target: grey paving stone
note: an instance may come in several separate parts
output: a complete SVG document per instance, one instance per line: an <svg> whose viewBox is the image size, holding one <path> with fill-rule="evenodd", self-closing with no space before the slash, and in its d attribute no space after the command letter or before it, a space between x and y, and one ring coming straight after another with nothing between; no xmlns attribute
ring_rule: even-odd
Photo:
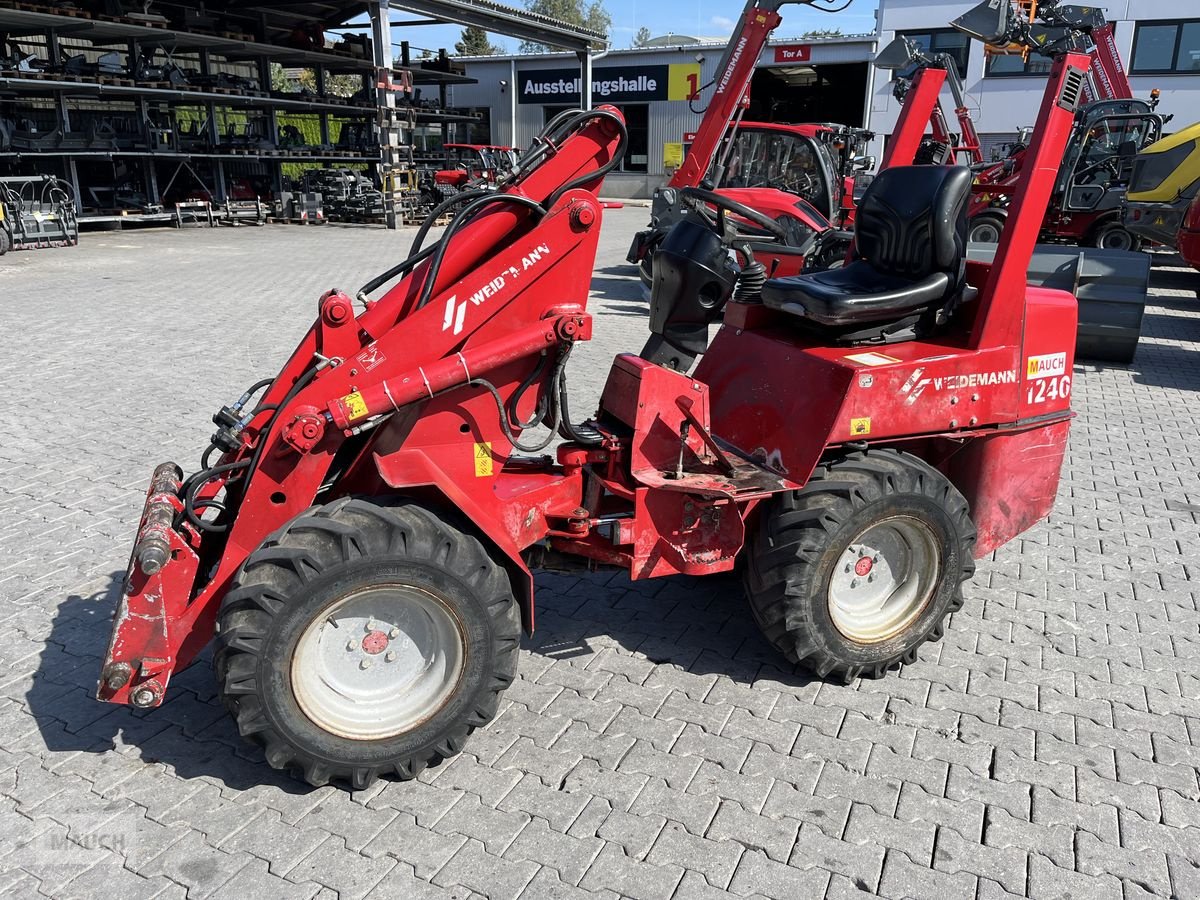
<svg viewBox="0 0 1200 900"><path fill-rule="evenodd" d="M502 854L508 860L529 860L553 869L559 880L571 885L576 885L604 845L604 840L598 838L576 837L553 831L543 819L533 819Z"/></svg>
<svg viewBox="0 0 1200 900"><path fill-rule="evenodd" d="M244 828L219 843L219 848L231 852L244 851L267 863L272 874L280 876L287 875L295 865L329 837L329 833L318 828L305 827L303 820L299 826L293 826L282 822L278 814L272 811L257 817Z"/></svg>
<svg viewBox="0 0 1200 900"><path fill-rule="evenodd" d="M270 872L265 861L258 860L252 861L216 890L211 896L215 900L245 900L249 897L258 900L307 900L315 896L322 889L321 885L312 882L296 884Z"/></svg>
<svg viewBox="0 0 1200 900"><path fill-rule="evenodd" d="M288 874L288 880L301 884L316 882L336 892L339 898L362 898L378 884L389 871L397 865L396 860L387 856L369 858L346 848L343 839L331 837L298 863Z"/></svg>
<svg viewBox="0 0 1200 900"><path fill-rule="evenodd" d="M879 896L899 900L922 900L929 897L946 898L961 898L971 900L977 895L977 876L964 872L951 874L938 871L914 864L907 856L897 851L889 851L885 856L879 889Z"/></svg>
<svg viewBox="0 0 1200 900"><path fill-rule="evenodd" d="M934 869L950 873L966 872L997 883L1007 890L1015 893L1024 892L1027 878L1027 855L1025 850L1014 848L1005 849L966 841L956 830L939 828L933 856Z"/></svg>
<svg viewBox="0 0 1200 900"><path fill-rule="evenodd" d="M190 832L179 842L169 847L150 861L139 866L139 873L148 877L160 875L185 886L189 897L208 898L240 871L253 861L253 856L240 852L230 853L219 850L207 844L199 832Z"/></svg>
<svg viewBox="0 0 1200 900"><path fill-rule="evenodd" d="M507 812L483 805L475 796L467 795L458 803L434 826L434 830L444 834L457 834L479 841L489 854L500 856L530 821L529 815L520 811Z"/></svg>
<svg viewBox="0 0 1200 900"><path fill-rule="evenodd" d="M635 815L619 810L613 809L593 833L606 841L620 845L626 855L634 859L643 860L667 823L666 817L659 815L641 814Z"/></svg>
<svg viewBox="0 0 1200 900"><path fill-rule="evenodd" d="M728 885L743 850L742 844L712 840L690 834L682 825L669 821L659 835L646 858L646 862L661 866L674 864L685 870L700 873L711 886L723 888Z"/></svg>
<svg viewBox="0 0 1200 900"><path fill-rule="evenodd" d="M328 283L355 284L392 249L397 235L367 229L254 231L93 233L69 252L7 257L0 278L15 296L51 280L65 296L88 296L88 304L4 308L0 323L11 345L0 378L35 363L61 394L85 398L31 429L8 429L0 444L0 829L0 870L16 859L10 835L61 842L68 859L46 854L0 876L0 895L89 896L104 888L122 896L273 895L334 899L336 893L474 900L500 890L531 898L611 900L619 889L572 885L539 857L580 872L574 841L610 847L612 873L645 872L675 900L716 895L704 872L732 851L741 855L729 883L735 895L842 896L876 887L880 896L1089 897L1200 894L1196 864L1200 752L1200 526L1197 451L1177 436L1200 428L1189 402L1200 382L1186 350L1200 313L1161 253L1138 356L1131 368L1078 365L1073 381L1074 422L1060 494L1049 520L982 561L947 635L899 673L846 686L822 682L789 666L754 633L735 578L632 581L622 574L537 575L539 633L521 649L521 670L495 722L474 734L465 754L409 783L383 782L366 791L310 790L265 766L220 710L208 656L175 677L165 706L140 713L95 703L90 694L150 468L156 456L190 462L207 437L205 414L278 365L311 322L313 297ZM616 265L646 210L609 210L601 240L602 277L595 285L596 338L577 347L571 366L574 408L593 408L613 351L640 347L645 331L636 277ZM120 278L150 256L188 289L155 298L166 340L147 342ZM223 331L225 365L214 370L192 338ZM932 838L938 829L959 874L937 871ZM878 880L841 873L886 852ZM650 853L676 854L683 863L664 880ZM79 365L54 365L47 331ZM90 438L98 415L112 432L102 448ZM21 421L16 394L0 404L7 421ZM722 849L692 863L685 849L710 844ZM487 850L529 848L521 865ZM430 884L453 859L452 884ZM1018 853L1028 853L1027 881L1020 883ZM228 332L231 309L245 326Z"/></svg>
<svg viewBox="0 0 1200 900"><path fill-rule="evenodd" d="M790 855L801 824L798 819L773 818L752 813L737 803L730 801L723 801L704 837L718 841L733 841L750 850L759 850L775 861L786 862Z"/></svg>
<svg viewBox="0 0 1200 900"><path fill-rule="evenodd" d="M468 840L433 879L433 883L445 887L461 885L486 896L491 900L515 900L530 882L538 869L537 864L529 861L510 861L487 853L478 841Z"/></svg>
<svg viewBox="0 0 1200 900"><path fill-rule="evenodd" d="M415 869L417 877L428 879L445 865L448 860L463 846L468 837L457 834L443 834L418 824L415 819L402 812L373 840L364 848L363 853L369 857L390 856Z"/></svg>
<svg viewBox="0 0 1200 900"><path fill-rule="evenodd" d="M573 793L545 785L537 776L526 773L518 784L498 804L498 809L510 812L519 811L546 820L553 830L565 833L577 819L592 798L584 792Z"/></svg>
<svg viewBox="0 0 1200 900"><path fill-rule="evenodd" d="M770 859L763 852L747 850L742 856L729 886L729 892L740 896L760 895L777 900L790 900L801 897L822 897L831 877L829 871L819 868L795 869Z"/></svg>
<svg viewBox="0 0 1200 900"><path fill-rule="evenodd" d="M817 867L845 876L857 884L865 885L868 890L874 890L878 884L885 855L885 849L876 843L855 843L830 837L814 826L807 824L802 827L788 863L794 868L806 868Z"/></svg>
<svg viewBox="0 0 1200 900"><path fill-rule="evenodd" d="M580 887L590 891L606 889L633 900L665 900L673 895L683 876L683 868L673 865L658 866L626 856L618 844L607 843L581 880Z"/></svg>
<svg viewBox="0 0 1200 900"><path fill-rule="evenodd" d="M1143 885L1151 892L1161 896L1170 894L1170 881L1165 854L1161 850L1129 849L1103 842L1092 834L1083 831L1076 841L1076 869L1084 874L1099 875L1108 874Z"/></svg>

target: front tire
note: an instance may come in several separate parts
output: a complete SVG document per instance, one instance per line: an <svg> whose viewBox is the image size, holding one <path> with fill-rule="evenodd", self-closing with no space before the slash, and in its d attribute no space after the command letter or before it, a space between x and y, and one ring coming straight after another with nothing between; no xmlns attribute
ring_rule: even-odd
<svg viewBox="0 0 1200 900"><path fill-rule="evenodd" d="M913 661L921 644L941 638L947 616L962 606L962 583L973 575L976 532L970 520L967 501L943 475L915 456L890 449L853 454L818 467L803 490L777 496L764 510L749 543L744 580L752 612L765 637L791 660L815 671L822 679L834 673L849 681L858 676L880 677L898 663Z"/></svg>
<svg viewBox="0 0 1200 900"><path fill-rule="evenodd" d="M1100 225L1089 235L1087 243L1094 248L1135 252L1141 249L1141 238L1131 232L1119 221L1110 221Z"/></svg>
<svg viewBox="0 0 1200 900"><path fill-rule="evenodd" d="M383 506L348 498L306 512L276 533L248 558L220 607L215 663L221 697L244 737L262 746L270 766L297 771L313 786L341 779L360 790L385 773L409 779L429 765L459 753L469 734L495 716L499 696L515 676L521 623L508 576L477 541L417 506Z"/></svg>

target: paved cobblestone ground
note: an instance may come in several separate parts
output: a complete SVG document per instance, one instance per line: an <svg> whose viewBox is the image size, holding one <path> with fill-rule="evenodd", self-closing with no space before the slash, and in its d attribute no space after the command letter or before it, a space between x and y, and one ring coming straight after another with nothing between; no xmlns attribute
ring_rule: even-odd
<svg viewBox="0 0 1200 900"><path fill-rule="evenodd" d="M647 898L878 896L932 898L1200 896L1200 611L1200 486L1196 392L1200 387L1200 273L1160 267L1138 358L1131 367L1076 367L1076 423L1059 501L1050 520L983 562L946 637L897 675L841 687L787 669L754 632L735 581L674 579L634 585L621 575L540 578L539 631L527 644L502 713L459 757L406 784L383 782L362 793L310 788L272 772L239 738L217 702L207 657L174 680L169 702L149 714L98 704L90 696L151 465L169 457L192 465L210 430L210 411L280 364L311 319L318 293L330 286L354 287L399 256L408 237L354 228L88 234L79 249L12 254L0 261L0 327L6 343L0 375L0 896L147 897ZM644 340L644 306L621 257L645 209L610 212L593 290L599 337L571 361L577 410L594 404L608 357Z"/></svg>

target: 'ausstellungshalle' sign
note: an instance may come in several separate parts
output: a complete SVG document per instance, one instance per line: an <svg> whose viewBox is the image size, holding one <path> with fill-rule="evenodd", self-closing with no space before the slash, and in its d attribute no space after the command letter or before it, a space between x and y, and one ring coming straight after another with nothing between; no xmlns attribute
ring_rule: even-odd
<svg viewBox="0 0 1200 900"><path fill-rule="evenodd" d="M592 95L594 100L602 102L642 102L673 99L686 100L698 91L699 65L691 64L599 67L593 70ZM579 68L558 68L554 69L517 70L518 99L520 103L552 105L579 105L582 101L582 76Z"/></svg>

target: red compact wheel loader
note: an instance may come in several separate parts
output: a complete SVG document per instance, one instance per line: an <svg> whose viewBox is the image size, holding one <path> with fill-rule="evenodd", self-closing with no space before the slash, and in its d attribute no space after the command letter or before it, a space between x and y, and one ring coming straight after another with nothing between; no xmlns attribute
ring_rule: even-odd
<svg viewBox="0 0 1200 900"><path fill-rule="evenodd" d="M270 766L295 770L312 785L340 779L361 788L383 773L405 778L462 750L473 730L488 723L516 672L519 640L534 627L533 567L620 567L634 579L742 571L752 617L784 657L831 678L879 677L941 636L975 563L1046 516L1055 498L1068 433L1076 304L1070 293L1026 286L1025 271L1082 88L1088 58L1067 48L1056 56L1011 222L990 265L965 259L966 216L972 174L964 167L895 167L876 178L858 206L857 259L839 270L770 280L725 218L683 220L657 253L650 339L642 351L614 358L596 415L579 424L568 411L566 377L571 348L593 334L586 305L603 212L596 193L628 142L621 114L609 107L557 116L498 191L467 193L441 240L426 246L423 227L408 258L370 281L355 297L334 290L319 298L317 318L281 371L216 413L217 432L195 475L163 463L153 474L98 688L99 699L144 708L161 705L172 677L214 639L219 692L243 736L263 747ZM710 345L707 326L724 321ZM995 38L1010 24L998 14Z"/></svg>

